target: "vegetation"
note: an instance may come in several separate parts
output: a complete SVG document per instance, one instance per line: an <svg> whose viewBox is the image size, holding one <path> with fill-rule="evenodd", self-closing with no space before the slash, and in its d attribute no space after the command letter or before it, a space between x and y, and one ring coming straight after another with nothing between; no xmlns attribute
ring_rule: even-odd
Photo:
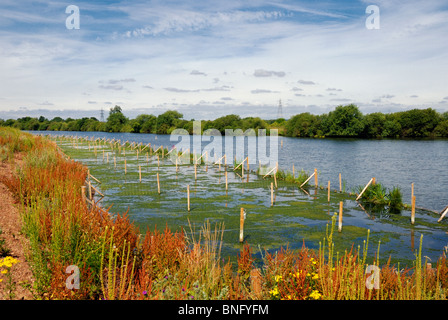
<svg viewBox="0 0 448 320"><path fill-rule="evenodd" d="M386 207L388 207L392 212L401 210L404 205L402 201L402 196L401 191L399 187L393 187L390 191L380 183L376 183L374 184L370 184L361 196L360 201L364 203L368 204L374 208L380 209ZM360 194L364 187L359 185L357 194Z"/></svg>
<svg viewBox="0 0 448 320"><path fill-rule="evenodd" d="M277 129L280 135L295 137L312 137L316 138L329 137L382 138L427 138L448 137L448 112L440 113L431 108L423 109L417 109L385 114L379 112L363 115L356 105L351 104L344 106L338 106L332 111L326 114L318 115L307 113L298 114L288 119L264 120L258 117L251 117L241 118L237 115L232 114L208 121L202 121L201 127L203 132L209 129L215 129L224 135L226 129L241 129L245 131L249 129L254 129L257 135L259 129L266 129L268 133L272 129ZM145 114L138 115L135 119L129 119L124 115L120 106L111 108L106 122L100 122L95 117L76 119L63 119L59 117L49 120L42 116L38 118L26 117L16 119L0 120L0 125L14 127L22 130L77 131L96 131L141 133L170 134L174 129L179 128L187 130L189 134L193 134L193 120L184 120L182 114L176 111L169 110L157 116Z"/></svg>
<svg viewBox="0 0 448 320"><path fill-rule="evenodd" d="M113 214L96 206L89 206L80 191L86 180L87 168L65 156L54 143L42 137L29 135L10 128L0 128L0 139L8 154L10 147L23 154L22 163L13 177L0 177L1 181L12 191L18 202L23 223L23 232L30 238L27 259L31 266L35 280L34 291L37 299L196 299L304 299L309 300L332 299L446 299L448 291L448 262L443 255L434 267L422 261L421 251L417 254L413 267L405 269L388 265L382 266L378 287L365 287L371 276L365 272L367 263L378 267L379 244L375 259L368 256L369 233L362 249L358 247L340 254L334 251L333 235L336 215L332 220L318 250L311 250L304 246L299 250L282 249L276 252L264 252L261 259L262 267L258 268L249 243L242 246L235 266L223 260L220 255L224 226L218 223L214 228L206 221L200 231L191 230L189 234L183 231L174 233L169 230L147 230L144 235L131 223L126 214ZM79 266L81 284L79 289L67 288L68 266ZM8 275L13 264L21 262L7 258L0 260L0 267L9 268L3 274Z"/></svg>

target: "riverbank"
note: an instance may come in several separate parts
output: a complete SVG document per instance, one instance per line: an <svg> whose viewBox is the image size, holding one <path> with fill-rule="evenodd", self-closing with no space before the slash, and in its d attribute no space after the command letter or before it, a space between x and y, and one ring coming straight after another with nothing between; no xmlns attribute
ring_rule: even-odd
<svg viewBox="0 0 448 320"><path fill-rule="evenodd" d="M12 299L17 300L28 300L33 299L32 291L34 280L31 269L26 258L26 249L29 245L29 241L22 232L22 223L17 203L17 199L14 199L13 195L6 185L2 182L6 179L10 179L22 161L20 154L15 154L13 164L6 162L0 162L0 232L0 252L7 252L8 255L19 261L7 272L11 272L11 283L6 279L0 282L0 300Z"/></svg>
<svg viewBox="0 0 448 320"><path fill-rule="evenodd" d="M187 236L186 232L173 232L167 228L163 230L148 230L143 235L130 221L126 214L112 213L86 203L85 198L81 192L87 177L87 167L68 159L51 141L14 130L0 128L0 141L7 161L14 161L9 155L24 151L22 170L5 180L12 194L19 199L19 208L23 223L22 230L29 240L30 255L27 259L35 276L34 289L39 298L50 299L182 299L188 300L215 299L427 299L446 299L448 287L448 264L445 257L429 265L423 262L422 254L417 254L414 268L408 269L387 265L379 266L375 258L367 256L368 237L362 248L338 253L334 252L334 216L319 250L311 250L305 247L299 250L281 249L274 253L263 253L263 268L256 268L252 248L247 244L242 246L235 266L221 259L219 242L225 229L223 225L212 225L205 220L202 229ZM378 284L365 271L367 261L381 273ZM76 287L77 273L72 274L72 282L68 281L67 269L70 273L78 269L81 286ZM367 277L372 281L372 286L366 286Z"/></svg>

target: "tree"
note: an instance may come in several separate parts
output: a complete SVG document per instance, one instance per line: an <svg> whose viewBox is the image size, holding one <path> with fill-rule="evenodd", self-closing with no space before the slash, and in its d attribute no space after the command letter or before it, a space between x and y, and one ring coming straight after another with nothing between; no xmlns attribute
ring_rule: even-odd
<svg viewBox="0 0 448 320"><path fill-rule="evenodd" d="M363 116L356 105L351 104L346 106L339 106L333 111L329 113L326 119L325 124L326 129L325 134L331 136L358 136L364 130Z"/></svg>
<svg viewBox="0 0 448 320"><path fill-rule="evenodd" d="M364 129L362 133L362 136L368 138L379 138L383 137L384 124L386 121L386 116L382 113L376 112L378 113L373 113L365 115L364 118Z"/></svg>
<svg viewBox="0 0 448 320"><path fill-rule="evenodd" d="M138 129L140 133L152 133L154 129L155 132L156 122L157 118L153 115L142 114L138 116L137 116L135 120L138 124L138 128L137 129L137 124L133 126L134 130Z"/></svg>
<svg viewBox="0 0 448 320"><path fill-rule="evenodd" d="M286 135L294 137L313 137L317 135L320 128L319 118L307 112L308 113L302 113L294 116L286 122Z"/></svg>
<svg viewBox="0 0 448 320"><path fill-rule="evenodd" d="M406 111L399 113L399 121L402 128L402 137L428 137L433 135L433 131L442 119L442 116L438 112L431 108L425 109L414 109Z"/></svg>
<svg viewBox="0 0 448 320"><path fill-rule="evenodd" d="M157 119L157 133L162 134L167 134L171 127L175 127L177 120L182 119L183 115L177 111L169 110L164 113L158 116Z"/></svg>
<svg viewBox="0 0 448 320"><path fill-rule="evenodd" d="M109 115L107 119L106 126L106 130L109 132L121 132L123 126L128 122L128 118L124 116L124 115L120 106L116 105L116 106L110 109Z"/></svg>

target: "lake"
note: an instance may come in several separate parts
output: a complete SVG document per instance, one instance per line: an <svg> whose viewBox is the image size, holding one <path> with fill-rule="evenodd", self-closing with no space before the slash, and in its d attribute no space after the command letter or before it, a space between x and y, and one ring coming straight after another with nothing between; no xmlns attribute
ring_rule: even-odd
<svg viewBox="0 0 448 320"><path fill-rule="evenodd" d="M417 206L436 211L442 210L448 203L448 140L371 140L349 139L318 139L279 137L279 145L278 160L280 168L291 171L293 163L296 168L311 172L317 167L319 174L319 178L322 185L329 180L337 184L339 172L345 181L347 190L351 190L355 187L366 184L373 177L387 187L399 186L402 191L404 203L411 203L411 183L414 183L414 192ZM35 134L43 134L103 138L134 142L158 146L162 145L170 149L176 142L170 141L170 135L92 132L50 132L28 131Z"/></svg>
<svg viewBox="0 0 448 320"><path fill-rule="evenodd" d="M331 180L331 189L338 189L340 172L347 191L353 191L355 187L364 186L372 177L388 188L400 186L405 203L411 203L411 183L414 183L414 193L417 207L440 211L448 204L448 172L445 157L448 152L448 140L370 140L348 139L314 139L278 137L278 162L281 169L291 171L293 163L296 170L303 169L311 174L316 167L319 173L319 184L324 187ZM251 244L273 247L289 244L293 248L300 247L306 238L310 247L317 248L331 213L337 211L337 202L327 205L325 191L321 191L313 198L286 187L278 192L278 199L284 200L284 209L278 207L269 213L269 201L257 199L258 195L267 193L268 184L240 189L239 183L234 185L232 202L228 203L226 198L224 211L224 198L216 181L220 179L219 172L209 173L204 181L209 184L208 190L198 188L202 203L213 206L212 212L200 209L198 203L196 210L197 221L203 221L204 217L218 220L226 218L226 241L233 244L228 246L227 251L235 253L239 246L233 239L237 239L238 217L230 217L227 211L232 210L238 212L239 206L246 206L251 214L258 219L249 232ZM414 227L409 224L409 210L395 215L387 215L364 213L353 200L340 199L344 201L344 214L345 232L341 239L346 245L355 242L362 243L366 229L371 229L374 241L381 240L381 251L409 261L414 257L414 249L418 247L420 234L424 234L423 254L435 261L448 243L447 228L448 218L437 224L438 214L418 211ZM182 200L180 206L177 201L186 195L184 191L179 191L170 197L159 198L144 191L136 184L140 197L123 190L125 181L111 190L106 204L115 203L117 208L124 210L129 205L132 211L131 217L140 225L162 224L166 221L169 226L181 225L185 227L186 219ZM161 145L170 149L178 142L170 140L170 135L91 132L32 132L30 133L114 139L123 141L149 143L156 148ZM98 161L86 162L87 166L97 167L99 174L107 168ZM179 188L179 180L172 179L171 189ZM245 145L256 142L257 137L248 137ZM274 227L267 235L259 230ZM221 144L220 137L214 137L214 142ZM162 179L169 179L172 170ZM172 213L167 214L167 207L172 208ZM328 212L327 216L322 216L320 212ZM190 218L194 220L195 215L191 213ZM146 202L144 206L135 203ZM301 205L312 205L306 208ZM191 169L185 174L191 174ZM209 142L202 143L207 146Z"/></svg>

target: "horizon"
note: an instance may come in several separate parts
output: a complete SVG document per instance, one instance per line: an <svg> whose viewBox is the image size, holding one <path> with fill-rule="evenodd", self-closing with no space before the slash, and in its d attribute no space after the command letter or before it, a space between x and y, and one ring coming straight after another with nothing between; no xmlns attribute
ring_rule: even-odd
<svg viewBox="0 0 448 320"><path fill-rule="evenodd" d="M168 110L175 110L183 114L185 119L210 120L231 114L272 120L277 118L278 104L282 100L283 119L301 113L323 114L332 111L337 105L355 104L363 114L376 112L389 113L414 109L432 108L439 112L448 111L448 90L445 85L448 68L448 43L444 40L448 31L448 4L441 0L421 2L392 3L381 0L374 3L354 0L337 1L276 1L260 0L249 4L236 1L132 1L78 1L71 3L59 1L32 1L17 2L6 0L0 6L1 71L0 90L0 118L5 120L25 117L68 118L99 117L102 108L106 119L111 106L120 105L128 118L143 114L160 114ZM370 4L379 9L378 16L368 9Z"/></svg>

